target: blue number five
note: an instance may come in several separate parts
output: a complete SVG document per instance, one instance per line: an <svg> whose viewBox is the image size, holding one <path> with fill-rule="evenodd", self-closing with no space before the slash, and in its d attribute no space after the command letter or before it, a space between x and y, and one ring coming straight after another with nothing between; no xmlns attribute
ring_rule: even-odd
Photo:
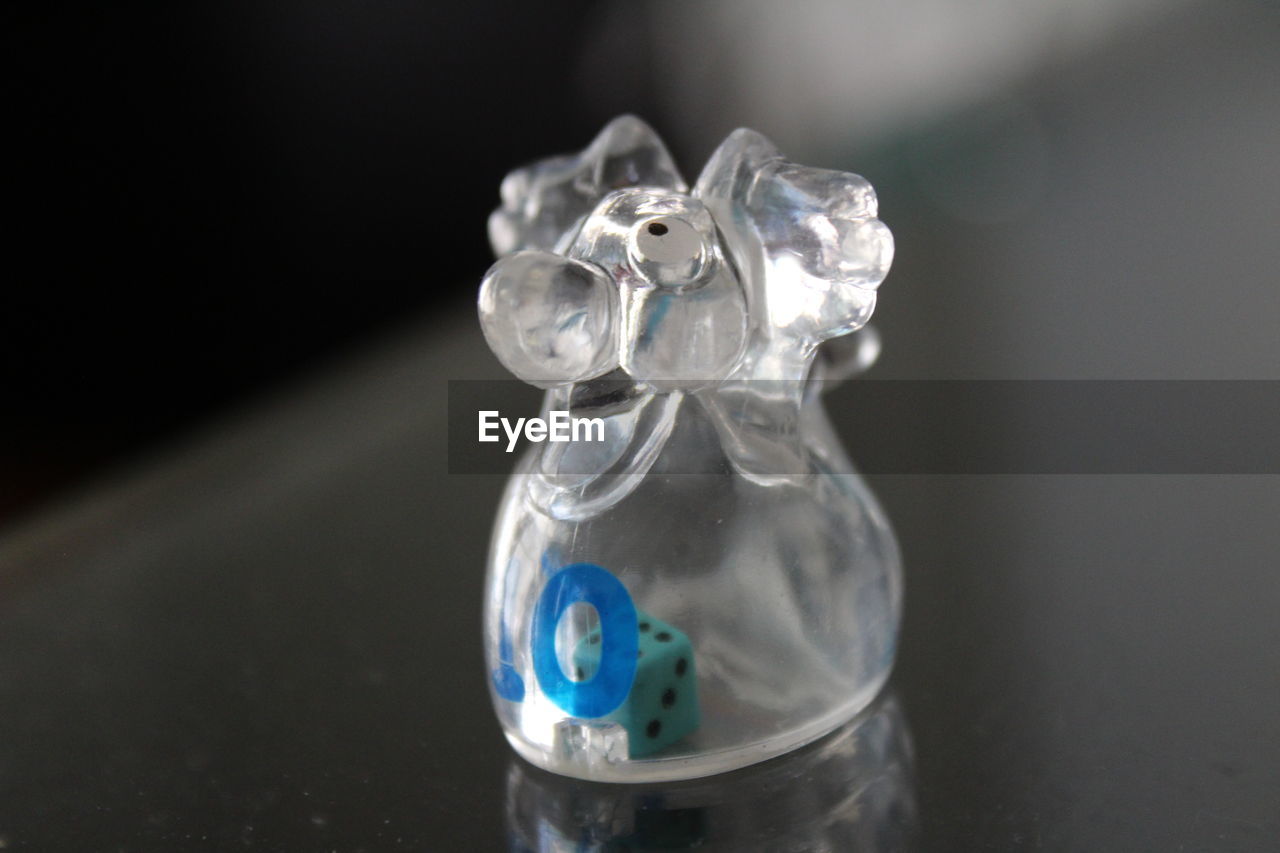
<svg viewBox="0 0 1280 853"><path fill-rule="evenodd" d="M620 581L605 569L593 564L581 563L565 567L548 579L536 606L532 628L532 653L534 669L541 689L556 705L576 717L593 718L604 716L622 704L630 691L635 677L639 641L636 610L629 593ZM599 618L602 637L600 664L594 678L578 682L570 680L561 669L555 647L556 629L565 611L579 601L594 606Z"/></svg>

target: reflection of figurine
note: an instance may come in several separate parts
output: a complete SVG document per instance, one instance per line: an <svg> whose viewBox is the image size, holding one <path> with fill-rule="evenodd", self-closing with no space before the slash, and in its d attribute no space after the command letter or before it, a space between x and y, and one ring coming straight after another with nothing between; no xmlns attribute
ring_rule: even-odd
<svg viewBox="0 0 1280 853"><path fill-rule="evenodd" d="M518 377L547 389L545 409L599 420L602 440L538 444L522 460L502 500L490 558L485 631L496 708L507 736L522 755L548 770L602 780L635 781L696 777L758 762L821 736L866 707L884 681L892 661L901 598L898 548L886 520L834 438L815 389L866 367L878 349L872 334L844 347L827 342L860 329L870 317L893 251L870 185L857 175L792 165L761 135L742 129L725 139L690 192L655 134L636 118L615 119L581 155L555 158L508 175L489 232L500 257L480 287L480 319L486 338L502 362ZM667 642L643 633L648 623L663 623Z"/></svg>
<svg viewBox="0 0 1280 853"><path fill-rule="evenodd" d="M911 849L918 830L909 733L895 699L880 700L870 715L855 720L827 738L785 758L712 779L658 785L623 786L584 782L545 774L515 759L508 772L507 801L508 835L512 851L696 850L717 851L781 850L898 851Z"/></svg>

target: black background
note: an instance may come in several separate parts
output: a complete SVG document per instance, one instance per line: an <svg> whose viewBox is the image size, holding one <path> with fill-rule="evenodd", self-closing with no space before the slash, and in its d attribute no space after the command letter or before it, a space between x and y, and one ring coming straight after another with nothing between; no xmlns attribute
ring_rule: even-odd
<svg viewBox="0 0 1280 853"><path fill-rule="evenodd" d="M414 314L465 304L489 261L484 225L503 173L521 162L589 139L607 115L578 105L575 45L582 40L588 4L232 4L114 4L8 10L5 37L9 59L9 272L0 324L5 393L0 518L16 512L101 463L164 438Z"/></svg>
<svg viewBox="0 0 1280 853"><path fill-rule="evenodd" d="M690 178L724 132L754 124L799 159L859 171L873 180L901 251L877 323L903 336L890 343L881 376L912 378L1275 379L1280 369L1276 330L1277 113L1275 5L1258 1L1150 7L1134 0L1073 29L1067 3L1007 16L919 5L881 14L814 1L772 18L769 4L719 17L660 3L262 3L15 6L4 12L8 82L7 279L0 318L5 413L0 426L0 525L97 471L183 434L211 416L262 397L396 327L434 313L442 329L471 324L464 311L489 260L483 225L502 175L516 164L582 146L609 117L627 110L643 115L664 135ZM1023 57L998 73L979 73L1000 53ZM767 88L773 77L790 81L781 93Z"/></svg>

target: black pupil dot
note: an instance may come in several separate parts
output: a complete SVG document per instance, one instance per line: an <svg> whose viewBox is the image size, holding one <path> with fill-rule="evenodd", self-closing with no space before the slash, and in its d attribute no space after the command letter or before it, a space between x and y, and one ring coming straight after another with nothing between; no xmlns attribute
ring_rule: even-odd
<svg viewBox="0 0 1280 853"><path fill-rule="evenodd" d="M646 734L651 738L656 738L661 730L661 722L656 719L649 721L646 727Z"/></svg>
<svg viewBox="0 0 1280 853"><path fill-rule="evenodd" d="M661 703L664 708L670 708L675 704L676 698L676 693L674 689L668 688L663 694L661 698Z"/></svg>
<svg viewBox="0 0 1280 853"><path fill-rule="evenodd" d="M640 631L645 632L649 631L651 626L649 622L641 622L638 627Z"/></svg>
<svg viewBox="0 0 1280 853"><path fill-rule="evenodd" d="M654 236L663 236L668 232L668 228L665 224L658 222L653 222L648 225L647 229L650 234Z"/></svg>
<svg viewBox="0 0 1280 853"><path fill-rule="evenodd" d="M687 670L688 664L686 659L682 657L677 662L675 666L675 671L678 676L683 676Z"/></svg>
<svg viewBox="0 0 1280 853"><path fill-rule="evenodd" d="M663 631L655 634L655 639L660 642L668 642L672 639L672 635L669 632Z"/></svg>

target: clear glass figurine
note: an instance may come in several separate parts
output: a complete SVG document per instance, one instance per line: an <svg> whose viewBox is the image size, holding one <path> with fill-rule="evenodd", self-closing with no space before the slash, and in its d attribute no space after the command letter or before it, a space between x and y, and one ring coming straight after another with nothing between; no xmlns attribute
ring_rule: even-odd
<svg viewBox="0 0 1280 853"><path fill-rule="evenodd" d="M654 131L633 116L615 118L581 154L553 158L509 174L489 226L498 259L480 285L479 312L484 335L501 362L519 378L546 389L543 418L556 411L596 421L594 440L532 444L510 479L497 517L488 568L484 633L495 708L507 737L523 758L556 773L603 781L662 781L711 775L770 758L828 733L867 706L888 678L902 603L900 556L888 521L841 448L820 404L819 388L867 367L879 349L867 323L894 250L870 185L858 175L793 165L757 132L739 129L722 142L690 192Z"/></svg>

